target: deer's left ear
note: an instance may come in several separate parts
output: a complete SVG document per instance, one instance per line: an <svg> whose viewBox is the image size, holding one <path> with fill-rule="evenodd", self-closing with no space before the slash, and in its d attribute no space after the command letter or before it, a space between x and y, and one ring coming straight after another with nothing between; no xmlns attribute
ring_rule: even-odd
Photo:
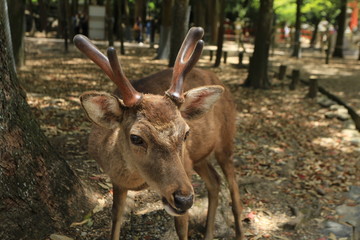
<svg viewBox="0 0 360 240"><path fill-rule="evenodd" d="M185 119L190 120L196 119L200 117L210 109L216 102L220 97L224 90L223 86L214 85L212 86L206 86L192 89L184 93L185 100L183 104L181 105L180 110L182 115Z"/></svg>

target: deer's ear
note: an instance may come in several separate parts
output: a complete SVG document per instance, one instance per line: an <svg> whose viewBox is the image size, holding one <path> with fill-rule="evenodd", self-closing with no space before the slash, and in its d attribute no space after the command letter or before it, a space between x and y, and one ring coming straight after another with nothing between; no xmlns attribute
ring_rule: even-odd
<svg viewBox="0 0 360 240"><path fill-rule="evenodd" d="M121 102L114 96L104 92L88 92L81 95L80 98L82 106L87 114L88 118L93 122L98 125L105 128L111 129L115 128L119 126L119 122L122 116L123 111L122 109Z"/></svg>
<svg viewBox="0 0 360 240"><path fill-rule="evenodd" d="M196 119L200 117L210 109L216 102L220 97L224 90L224 88L220 86L215 85L213 86L208 86L196 88L190 90L184 93L185 101L180 108L181 113L184 118L189 120Z"/></svg>

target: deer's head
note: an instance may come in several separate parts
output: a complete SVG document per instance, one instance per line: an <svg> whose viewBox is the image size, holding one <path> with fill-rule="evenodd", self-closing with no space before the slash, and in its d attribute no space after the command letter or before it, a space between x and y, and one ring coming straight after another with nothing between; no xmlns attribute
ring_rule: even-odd
<svg viewBox="0 0 360 240"><path fill-rule="evenodd" d="M221 95L224 89L220 86L206 86L195 88L183 93L183 81L187 73L191 70L198 60L201 54L203 46L202 35L203 37L203 28L192 28L184 41L177 57L173 71L172 84L163 96L150 94L143 94L136 91L123 73L114 48L110 47L107 52L108 57L104 56L85 36L77 35L74 39L75 45L100 67L118 87L121 94L121 99L114 95L103 92L88 92L81 95L81 103L91 121L101 127L119 132L118 140L122 148L121 159L127 162L132 168L137 170L148 185L155 189L162 197L165 208L169 214L176 215L184 214L193 204L194 194L192 186L189 179L187 170L189 161L186 149L186 143L191 137L191 131L187 122L199 118L211 108Z"/></svg>

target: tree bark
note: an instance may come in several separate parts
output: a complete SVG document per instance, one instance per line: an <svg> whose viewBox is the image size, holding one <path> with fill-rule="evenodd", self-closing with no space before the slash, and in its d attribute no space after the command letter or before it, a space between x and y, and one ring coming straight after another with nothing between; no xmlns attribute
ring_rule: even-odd
<svg viewBox="0 0 360 240"><path fill-rule="evenodd" d="M220 8L219 25L217 41L217 45L216 58L215 62L214 67L218 67L220 64L223 51L222 52L223 47L224 35L224 28L225 12L226 4L225 0L220 0Z"/></svg>
<svg viewBox="0 0 360 240"><path fill-rule="evenodd" d="M341 11L338 17L338 25L336 41L335 48L333 53L333 57L337 57L342 58L344 57L343 51L344 39L346 27L346 18L347 4L347 0L341 0Z"/></svg>
<svg viewBox="0 0 360 240"><path fill-rule="evenodd" d="M173 10L172 24L171 39L170 50L169 67L172 67L174 64L179 50L188 30L189 26L189 16L190 12L189 5L189 0L175 0L175 4Z"/></svg>
<svg viewBox="0 0 360 240"><path fill-rule="evenodd" d="M115 21L116 25L115 27L118 40L120 40L120 53L121 55L125 55L124 39L124 35L123 20L122 22L123 18L122 1L120 0L116 0L115 3L115 16L114 16L116 20Z"/></svg>
<svg viewBox="0 0 360 240"><path fill-rule="evenodd" d="M218 17L218 1L220 0L209 0L207 1L208 7L208 19L210 38L210 43L213 44L217 43L218 31L218 20L219 22L217 15Z"/></svg>
<svg viewBox="0 0 360 240"><path fill-rule="evenodd" d="M69 4L68 0L59 0L59 19L61 31L62 36L64 40L64 46L65 52L68 52L68 48L69 30L69 16L68 12L69 8Z"/></svg>
<svg viewBox="0 0 360 240"><path fill-rule="evenodd" d="M244 83L244 86L249 87L266 89L270 87L270 84L268 76L268 60L269 52L271 41L272 23L273 13L273 0L261 0L260 5L259 14L259 18L257 24L257 29L255 39L255 46L253 55L250 62L249 73L247 78Z"/></svg>
<svg viewBox="0 0 360 240"><path fill-rule="evenodd" d="M206 4L206 0L195 0L197 1L193 1L193 6L192 4L193 12L193 16L192 14L194 24L197 26L201 26L202 27L207 31L209 29L206 29L206 9L208 8L204 7L207 3Z"/></svg>
<svg viewBox="0 0 360 240"><path fill-rule="evenodd" d="M148 1L142 0L136 0L135 3L134 10L134 14L135 18L140 17L144 22L146 15L146 2Z"/></svg>
<svg viewBox="0 0 360 240"><path fill-rule="evenodd" d="M113 28L113 16L112 5L112 1L110 0L106 0L106 16L107 30L108 42L109 46L114 46Z"/></svg>
<svg viewBox="0 0 360 240"><path fill-rule="evenodd" d="M8 0L8 3L11 2L8 6L9 19L10 23L11 35L12 47L16 66L19 68L25 64L24 38L25 30L25 0L21 0L13 2Z"/></svg>
<svg viewBox="0 0 360 240"><path fill-rule="evenodd" d="M0 0L0 47L0 60L1 64L0 73L0 210L0 239L14 240L27 239L45 239L49 234L62 228L68 227L70 222L75 221L75 217L84 213L80 211L89 210L89 202L78 179L64 160L60 159L57 153L50 145L34 118L26 101L26 96L19 84L13 65L13 58L9 50L9 42L7 29L8 19L5 13L6 7L6 0Z"/></svg>
<svg viewBox="0 0 360 240"><path fill-rule="evenodd" d="M298 58L302 57L301 56L301 14L302 0L296 0L296 21L295 26L294 43L292 56Z"/></svg>
<svg viewBox="0 0 360 240"><path fill-rule="evenodd" d="M39 13L40 17L40 30L41 32L45 30L46 30L47 20L47 1L42 0L38 0Z"/></svg>
<svg viewBox="0 0 360 240"><path fill-rule="evenodd" d="M314 28L311 39L310 43L310 47L312 48L316 48L315 47L317 40L318 30L318 26L320 22L320 20L316 20L315 25L314 23Z"/></svg>
<svg viewBox="0 0 360 240"><path fill-rule="evenodd" d="M170 51L171 28L172 24L172 10L174 2L174 0L163 0L162 7L162 13L161 17L162 19L160 29L160 39L159 46L157 54L156 59L169 59Z"/></svg>

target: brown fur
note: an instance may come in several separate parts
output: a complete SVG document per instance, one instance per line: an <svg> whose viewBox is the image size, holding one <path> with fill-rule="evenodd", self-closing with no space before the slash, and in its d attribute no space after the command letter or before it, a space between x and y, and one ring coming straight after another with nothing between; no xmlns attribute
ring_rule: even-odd
<svg viewBox="0 0 360 240"><path fill-rule="evenodd" d="M172 70L168 69L145 78L131 82L136 90L145 94L139 104L132 108L122 107L122 117L119 121L119 127L114 129L108 129L94 125L89 138L89 152L110 177L114 187L113 225L112 234L113 240L119 237L120 220L124 206L127 190L136 190L148 185L155 189L170 205L174 204L173 192L179 191L185 196L194 193L189 176L193 168L204 180L209 192L209 206L206 235L205 239L212 239L214 230L214 218L218 200L219 178L215 170L207 161L210 154L214 152L217 159L224 172L230 187L237 239L242 239L242 233L240 227L241 204L232 163L233 139L235 132L235 107L230 93L227 89L212 109L199 118L186 120L182 117L178 107L172 100L164 95L170 84L172 74ZM207 85L223 85L216 75L211 72L199 69L194 69L187 75L184 85L184 91L194 88ZM177 231L180 239L187 239L187 213L182 216L175 217ZM139 135L147 142L145 147L134 146L129 139L131 134ZM190 134L184 143L184 138L189 128ZM117 90L114 94L119 95Z"/></svg>

